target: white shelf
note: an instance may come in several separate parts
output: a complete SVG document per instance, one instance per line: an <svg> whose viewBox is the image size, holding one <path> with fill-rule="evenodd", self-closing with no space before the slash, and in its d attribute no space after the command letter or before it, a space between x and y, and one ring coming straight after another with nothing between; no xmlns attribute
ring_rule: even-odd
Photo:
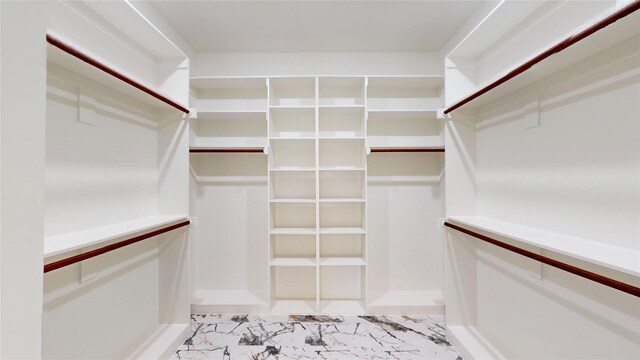
<svg viewBox="0 0 640 360"><path fill-rule="evenodd" d="M503 237L564 255L636 276L640 276L640 252L587 240L556 233L487 218L476 216L460 216L458 217L448 217L447 220L454 224L476 231L482 231Z"/></svg>
<svg viewBox="0 0 640 360"><path fill-rule="evenodd" d="M366 232L363 228L355 227L324 227L319 230L320 234L365 234Z"/></svg>
<svg viewBox="0 0 640 360"><path fill-rule="evenodd" d="M272 167L268 170L274 172L305 172L316 171L316 167L303 167L285 166L281 166L279 167Z"/></svg>
<svg viewBox="0 0 640 360"><path fill-rule="evenodd" d="M87 247L97 245L108 242L149 232L185 221L188 217L181 215L158 215L114 224L62 235L44 238L44 258L62 254Z"/></svg>
<svg viewBox="0 0 640 360"><path fill-rule="evenodd" d="M367 183L371 184L378 183L437 183L442 181L442 176L367 176Z"/></svg>
<svg viewBox="0 0 640 360"><path fill-rule="evenodd" d="M317 233L315 227L311 228L311 227L307 228L275 228L270 231L270 234L275 235L285 235L289 234L296 235L313 234Z"/></svg>
<svg viewBox="0 0 640 360"><path fill-rule="evenodd" d="M330 257L326 258L320 258L320 265L323 266L365 266L366 262L362 258L356 257Z"/></svg>
<svg viewBox="0 0 640 360"><path fill-rule="evenodd" d="M340 135L320 135L319 138L321 140L357 140L364 141L366 137L362 136L358 136Z"/></svg>
<svg viewBox="0 0 640 360"><path fill-rule="evenodd" d="M216 90L239 89L257 89L262 88L266 89L266 77L209 77L205 76L203 77L192 77L190 80L190 86L197 90Z"/></svg>
<svg viewBox="0 0 640 360"><path fill-rule="evenodd" d="M401 113L399 114L406 113L420 113L432 115L437 115L438 108L434 107L401 107L403 108L397 107L371 107L366 108L369 113Z"/></svg>
<svg viewBox="0 0 640 360"><path fill-rule="evenodd" d="M320 171L365 171L365 167L345 166L324 166L319 168Z"/></svg>
<svg viewBox="0 0 640 360"><path fill-rule="evenodd" d="M287 300L279 299L274 301L271 310L271 314L307 314L316 312L315 308L316 304L315 300Z"/></svg>
<svg viewBox="0 0 640 360"><path fill-rule="evenodd" d="M325 203L362 203L366 202L366 200L362 198L323 198L318 200L320 201L318 202Z"/></svg>
<svg viewBox="0 0 640 360"><path fill-rule="evenodd" d="M372 291L368 293L369 305L371 307L393 307L404 306L408 307L417 306L444 306L444 300L442 292L437 290L429 291L405 291L391 290L393 291L380 292Z"/></svg>
<svg viewBox="0 0 640 360"><path fill-rule="evenodd" d="M444 75L409 75L405 76L368 76L368 88L425 88L429 89L434 88L439 88L444 86Z"/></svg>
<svg viewBox="0 0 640 360"><path fill-rule="evenodd" d="M324 105L322 104L318 106L321 109L364 109L366 105L361 104L345 105Z"/></svg>
<svg viewBox="0 0 640 360"><path fill-rule="evenodd" d="M315 105L270 105L269 108L270 109L278 111L288 111L286 110L294 111L304 109L315 109Z"/></svg>
<svg viewBox="0 0 640 360"><path fill-rule="evenodd" d="M270 266L316 266L316 261L315 257L313 258L275 258L270 262Z"/></svg>
<svg viewBox="0 0 640 360"><path fill-rule="evenodd" d="M315 199L272 199L271 198L270 203L315 203Z"/></svg>
<svg viewBox="0 0 640 360"><path fill-rule="evenodd" d="M217 120L248 121L266 121L267 110L249 110L239 109L237 110L197 110L197 120L210 120L212 121Z"/></svg>
<svg viewBox="0 0 640 360"><path fill-rule="evenodd" d="M284 136L270 137L269 140L274 141L315 141L315 136L297 136L287 135L289 136Z"/></svg>
<svg viewBox="0 0 640 360"><path fill-rule="evenodd" d="M345 315L354 315L365 314L365 307L362 300L320 300L320 312L324 314Z"/></svg>
<svg viewBox="0 0 640 360"><path fill-rule="evenodd" d="M640 21L640 12L635 12L561 51L548 58L541 61L517 76L501 84L497 87L487 92L461 107L465 109L475 109L516 91L573 65L632 37L640 34L640 29L637 25ZM532 58L527 58L489 79L480 83L464 95L459 97L444 107L448 108L504 76ZM482 32L493 32L492 27L498 18L502 21L502 16L488 16L485 20L494 22L473 31L471 36L476 37ZM471 49L463 51L461 47L453 51L448 57L455 56L466 51L473 53L479 50ZM509 6L520 7L505 1L504 9L509 9ZM637 42L629 46L637 46ZM498 7L496 11L503 11Z"/></svg>
<svg viewBox="0 0 640 360"><path fill-rule="evenodd" d="M47 63L56 65L48 67L50 72L56 66L63 68L65 72L69 72L83 77L97 83L102 86L118 92L139 103L145 104L155 109L170 112L183 114L181 111L145 92L115 77L52 45L47 44ZM183 104L167 95L161 93L156 85L141 80L119 69L114 70L161 95L180 106L188 109L188 105ZM74 47L77 50L99 61L108 66L112 66L109 63L93 55L80 48ZM57 39L66 42L68 42L56 35L52 35Z"/></svg>

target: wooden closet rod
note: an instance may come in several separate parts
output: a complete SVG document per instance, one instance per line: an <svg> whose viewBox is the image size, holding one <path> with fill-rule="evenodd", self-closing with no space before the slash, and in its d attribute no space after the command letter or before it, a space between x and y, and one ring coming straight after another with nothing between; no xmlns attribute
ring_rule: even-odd
<svg viewBox="0 0 640 360"><path fill-rule="evenodd" d="M461 232L499 247L554 267L584 278L635 296L640 298L640 288L589 271L545 256L534 253L475 232L447 222L444 222L445 226Z"/></svg>
<svg viewBox="0 0 640 360"><path fill-rule="evenodd" d="M371 148L371 152L403 152L401 153L408 152L445 152L445 148Z"/></svg>
<svg viewBox="0 0 640 360"><path fill-rule="evenodd" d="M192 153L262 153L264 152L263 148L240 148L236 149L222 148L212 148L208 149L190 149L189 152Z"/></svg>
<svg viewBox="0 0 640 360"><path fill-rule="evenodd" d="M186 221L150 232L96 249L44 265L44 273L52 271L72 264L98 256L112 251L138 242L176 229L189 225L191 221L187 220Z"/></svg>
<svg viewBox="0 0 640 360"><path fill-rule="evenodd" d="M522 64L508 73L444 110L444 114L447 114L475 99L511 79L524 72L536 64L582 40L600 30L627 16L640 9L640 0L635 1L617 11L585 29L577 33L566 38L550 48Z"/></svg>
<svg viewBox="0 0 640 360"><path fill-rule="evenodd" d="M189 110L155 91L136 81L117 71L93 58L77 49L57 39L48 33L46 36L46 41L50 44L75 57L91 65L116 78L144 92L169 105L189 115Z"/></svg>

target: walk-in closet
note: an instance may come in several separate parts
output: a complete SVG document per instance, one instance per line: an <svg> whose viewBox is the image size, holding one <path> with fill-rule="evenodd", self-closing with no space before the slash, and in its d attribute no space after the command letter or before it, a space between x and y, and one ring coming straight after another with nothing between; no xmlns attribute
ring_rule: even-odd
<svg viewBox="0 0 640 360"><path fill-rule="evenodd" d="M48 1L0 1L0 202L0 359L371 359L640 359L640 0L298 1L248 1L52 0Z"/></svg>

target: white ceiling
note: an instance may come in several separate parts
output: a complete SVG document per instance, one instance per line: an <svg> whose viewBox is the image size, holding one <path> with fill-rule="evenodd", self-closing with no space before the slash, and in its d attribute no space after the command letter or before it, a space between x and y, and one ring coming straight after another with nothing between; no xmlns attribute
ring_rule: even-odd
<svg viewBox="0 0 640 360"><path fill-rule="evenodd" d="M199 52L393 52L438 51L455 32L473 13L481 3L480 1L262 1L152 1L153 5L166 20Z"/></svg>

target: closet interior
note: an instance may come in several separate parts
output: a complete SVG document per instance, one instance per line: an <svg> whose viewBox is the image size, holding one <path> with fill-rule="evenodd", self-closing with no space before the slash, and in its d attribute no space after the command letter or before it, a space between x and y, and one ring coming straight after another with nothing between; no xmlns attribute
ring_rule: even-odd
<svg viewBox="0 0 640 360"><path fill-rule="evenodd" d="M468 10L439 25L445 35L435 48L403 48L400 37L383 48L353 43L354 50L345 51L343 39L315 43L297 49L282 47L276 38L227 50L208 49L186 27L181 5L175 2L54 0L40 3L2 4L2 21L18 26L12 18L23 18L24 38L38 38L38 44L3 39L3 108L2 147L3 206L22 210L2 223L2 300L24 315L22 328L34 329L34 338L17 338L4 328L18 322L4 307L0 358L170 358L192 333L190 314L353 315L444 315L447 339L465 359L507 358L636 358L640 352L640 68L640 1L489 1L460 3ZM30 89L39 89L47 98L31 105L43 115L17 127L10 105ZM20 59L26 53L34 54L28 63L41 78L25 79L24 89L5 95ZM18 272L26 284L22 295L3 276ZM24 151L30 133L44 151ZM41 252L23 251L35 236ZM350 15L355 2L334 3ZM35 273L22 266L35 262L44 266ZM17 155L31 170L9 161Z"/></svg>

